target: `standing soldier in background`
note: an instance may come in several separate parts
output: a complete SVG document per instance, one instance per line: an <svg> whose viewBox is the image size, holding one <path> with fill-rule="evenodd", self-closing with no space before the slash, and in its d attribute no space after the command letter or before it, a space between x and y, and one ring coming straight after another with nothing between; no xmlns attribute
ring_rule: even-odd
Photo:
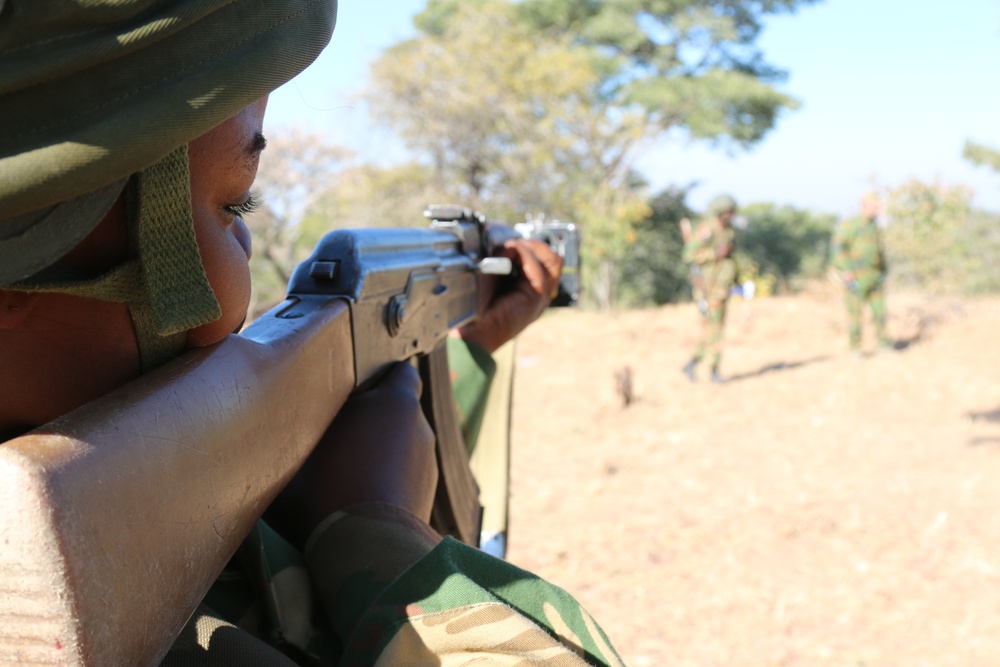
<svg viewBox="0 0 1000 667"><path fill-rule="evenodd" d="M886 273L886 264L880 241L876 219L881 210L881 203L876 193L869 192L862 197L860 205L862 214L840 222L835 229L831 246L832 264L845 286L845 299L849 320L849 344L851 352L860 358L862 352L862 309L866 302L870 305L880 351L891 351L893 347L886 328L886 312L883 286Z"/></svg>
<svg viewBox="0 0 1000 667"><path fill-rule="evenodd" d="M684 241L683 260L691 265L693 295L702 318L702 335L693 357L682 369L691 381L695 381L696 364L707 358L711 369L711 381L722 384L723 380L719 372L726 307L731 287L736 281L736 264L732 257L734 232L730 224L738 205L730 195L718 195L709 204L707 217L703 218L693 230L686 219L681 221L681 230Z"/></svg>

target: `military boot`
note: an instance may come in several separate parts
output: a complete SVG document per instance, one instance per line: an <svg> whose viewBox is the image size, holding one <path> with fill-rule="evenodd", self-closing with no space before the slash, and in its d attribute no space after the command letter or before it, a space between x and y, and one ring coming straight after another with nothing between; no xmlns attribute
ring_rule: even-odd
<svg viewBox="0 0 1000 667"><path fill-rule="evenodd" d="M692 382L696 382L696 377L695 372L698 361L696 358L692 358L686 365L682 367L682 371L688 378Z"/></svg>

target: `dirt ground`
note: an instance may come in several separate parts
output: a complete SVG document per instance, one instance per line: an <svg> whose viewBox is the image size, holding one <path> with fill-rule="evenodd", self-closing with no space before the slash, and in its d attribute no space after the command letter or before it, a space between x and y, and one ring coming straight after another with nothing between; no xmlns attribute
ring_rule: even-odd
<svg viewBox="0 0 1000 667"><path fill-rule="evenodd" d="M520 338L514 396L510 560L569 590L598 619L629 666L1000 666L1000 345L1000 299L965 300L889 294L890 332L905 350L858 360L847 354L845 316L838 291L825 286L803 296L732 303L723 362L726 385L692 384L678 370L692 352L699 331L693 304L608 315L582 311L553 311ZM636 402L625 408L617 389L616 372L630 366Z"/></svg>

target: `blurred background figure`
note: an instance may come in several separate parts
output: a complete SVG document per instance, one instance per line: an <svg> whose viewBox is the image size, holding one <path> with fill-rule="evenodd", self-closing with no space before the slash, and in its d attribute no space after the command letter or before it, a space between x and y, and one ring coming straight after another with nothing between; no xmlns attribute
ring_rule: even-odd
<svg viewBox="0 0 1000 667"><path fill-rule="evenodd" d="M731 287L736 283L737 273L733 253L734 232L730 224L738 206L730 195L719 195L709 203L706 215L693 230L687 220L681 220L681 230L684 243L683 260L691 265L691 277L693 296L698 306L702 321L702 334L692 359L681 369L691 381L696 381L696 367L703 360L707 360L711 370L711 381L722 384L723 379L719 371L726 307Z"/></svg>
<svg viewBox="0 0 1000 667"><path fill-rule="evenodd" d="M833 268L846 288L844 293L849 323L849 346L852 353L859 358L862 354L862 326L863 306L867 303L871 309L879 351L893 351L892 342L887 333L884 288L886 264L876 220L881 211L881 200L875 192L869 192L862 196L860 204L860 215L841 221L835 229L831 246Z"/></svg>

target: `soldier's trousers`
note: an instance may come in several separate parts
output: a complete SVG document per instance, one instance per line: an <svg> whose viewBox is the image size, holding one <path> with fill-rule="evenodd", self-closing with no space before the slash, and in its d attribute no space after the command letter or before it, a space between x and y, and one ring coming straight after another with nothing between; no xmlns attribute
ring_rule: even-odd
<svg viewBox="0 0 1000 667"><path fill-rule="evenodd" d="M845 289L845 303L848 311L849 343L851 351L857 351L861 350L863 308L866 302L869 306L872 313L877 338L879 346L887 346L891 344L886 327L886 312L884 292L882 285L877 285L866 291Z"/></svg>
<svg viewBox="0 0 1000 667"><path fill-rule="evenodd" d="M709 301L706 309L702 314L702 336L697 346L694 358L699 361L707 360L712 368L717 368L721 359L724 325L727 304L727 300L720 301Z"/></svg>

